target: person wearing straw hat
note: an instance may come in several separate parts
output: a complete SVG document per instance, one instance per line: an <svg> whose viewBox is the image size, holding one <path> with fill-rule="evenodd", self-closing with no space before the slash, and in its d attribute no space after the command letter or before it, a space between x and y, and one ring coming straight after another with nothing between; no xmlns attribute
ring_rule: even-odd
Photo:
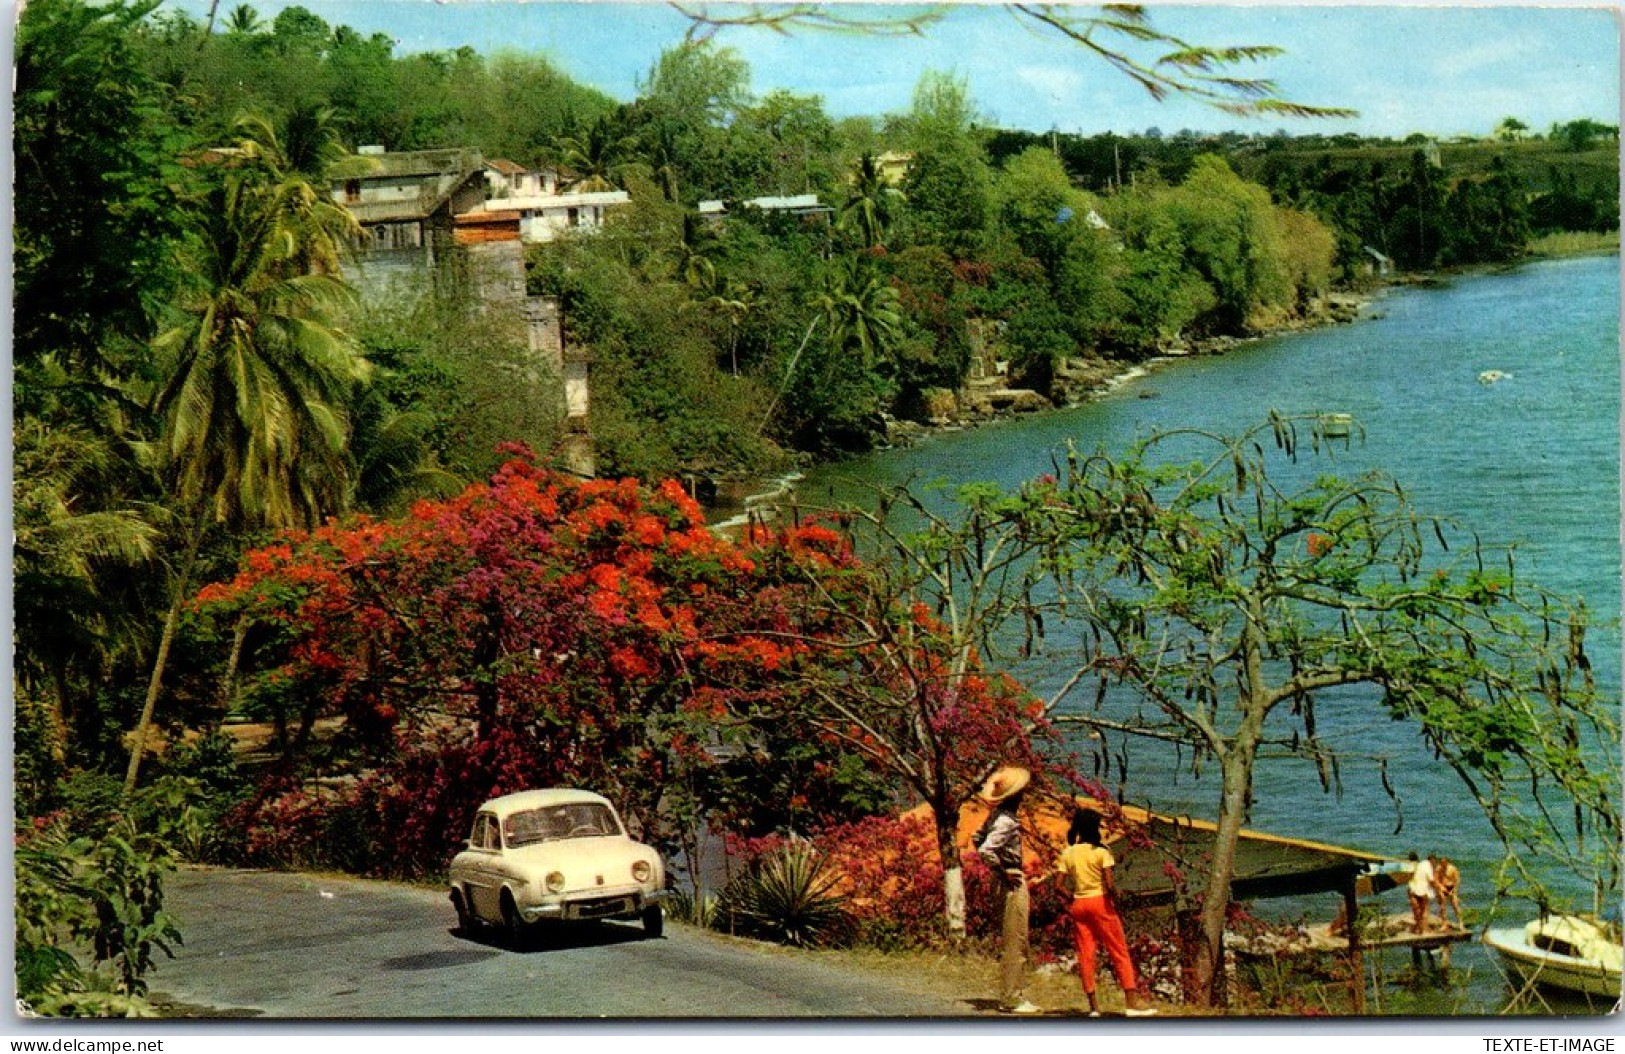
<svg viewBox="0 0 1625 1054"><path fill-rule="evenodd" d="M1024 869L1021 827L1017 813L1031 777L1029 769L1007 765L994 772L983 787L981 795L994 809L980 833L977 852L993 871L1000 891L1001 940L999 1009L1007 1014L1036 1014L1041 1009L1024 998L1025 982L1029 955L1028 932L1030 902Z"/></svg>

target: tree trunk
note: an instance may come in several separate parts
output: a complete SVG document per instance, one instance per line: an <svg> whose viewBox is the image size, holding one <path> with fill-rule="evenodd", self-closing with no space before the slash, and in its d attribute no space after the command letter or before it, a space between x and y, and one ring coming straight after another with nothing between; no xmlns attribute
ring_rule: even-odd
<svg viewBox="0 0 1625 1054"><path fill-rule="evenodd" d="M1222 762L1223 789L1211 868L1199 913L1200 941L1196 951L1194 977L1198 1006L1211 1007L1224 1005L1223 940L1231 893L1237 843L1246 812L1257 740L1255 735L1244 730Z"/></svg>
<svg viewBox="0 0 1625 1054"><path fill-rule="evenodd" d="M172 599L166 618L140 716L132 735L131 753L123 790L126 797L134 791L145 746L146 737L154 715L165 669L182 608L186 600L206 521L204 511L200 509L192 525L179 573L172 587Z"/></svg>
<svg viewBox="0 0 1625 1054"><path fill-rule="evenodd" d="M944 871L945 915L949 937L955 940L963 939L967 933L964 877L957 837L957 810L933 809L939 849Z"/></svg>
<svg viewBox="0 0 1625 1054"><path fill-rule="evenodd" d="M223 718L228 715L235 701L236 691L236 679L247 634L250 627L250 616L245 613L240 615L235 626L232 646L228 656L227 667L222 677L220 691L220 701Z"/></svg>

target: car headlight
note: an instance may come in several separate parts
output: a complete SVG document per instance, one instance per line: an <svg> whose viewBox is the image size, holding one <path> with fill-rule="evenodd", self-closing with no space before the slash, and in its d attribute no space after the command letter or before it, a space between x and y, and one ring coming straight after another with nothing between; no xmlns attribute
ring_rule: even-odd
<svg viewBox="0 0 1625 1054"><path fill-rule="evenodd" d="M648 861L640 860L632 864L632 877L637 881L641 883L648 882L652 875L652 867Z"/></svg>
<svg viewBox="0 0 1625 1054"><path fill-rule="evenodd" d="M563 891L566 886L566 880L564 874L559 871L554 871L547 874L545 881L545 885L547 890L552 893L558 893Z"/></svg>

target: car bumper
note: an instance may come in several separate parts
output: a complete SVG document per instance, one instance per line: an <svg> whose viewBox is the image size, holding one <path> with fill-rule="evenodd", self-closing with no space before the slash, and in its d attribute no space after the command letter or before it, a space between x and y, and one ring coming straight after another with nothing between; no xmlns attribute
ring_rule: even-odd
<svg viewBox="0 0 1625 1054"><path fill-rule="evenodd" d="M526 922L551 921L575 921L636 918L648 907L659 904L668 899L671 893L665 890L646 891L634 889L607 892L595 891L591 894L563 894L544 898L538 903L521 907L520 912Z"/></svg>

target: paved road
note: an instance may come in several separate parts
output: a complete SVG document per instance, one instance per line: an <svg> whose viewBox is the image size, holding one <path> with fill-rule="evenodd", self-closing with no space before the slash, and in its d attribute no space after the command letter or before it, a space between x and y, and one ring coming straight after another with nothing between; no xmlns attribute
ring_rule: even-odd
<svg viewBox="0 0 1625 1054"><path fill-rule="evenodd" d="M664 939L647 940L638 926L608 923L562 931L515 950L493 936L471 939L455 934L451 906L440 891L382 882L253 871L187 869L174 874L166 885L166 908L177 917L185 942L172 960L160 957L149 979L154 996L228 1015L288 1018L787 1018L962 1017L979 1015L972 1004L908 989L896 979L856 975L789 950L730 939L686 926L668 925Z"/></svg>

